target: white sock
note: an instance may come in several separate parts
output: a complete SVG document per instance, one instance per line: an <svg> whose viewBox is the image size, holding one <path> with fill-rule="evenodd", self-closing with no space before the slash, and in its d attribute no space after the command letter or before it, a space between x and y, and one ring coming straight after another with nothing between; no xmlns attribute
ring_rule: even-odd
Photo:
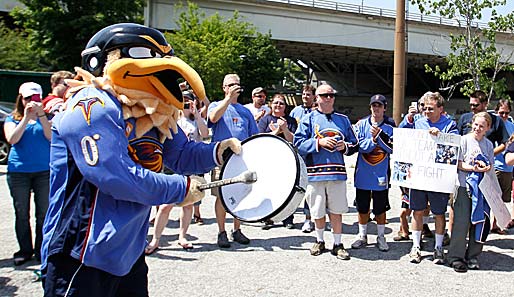
<svg viewBox="0 0 514 297"><path fill-rule="evenodd" d="M423 216L423 224L428 224L429 222L429 216Z"/></svg>
<svg viewBox="0 0 514 297"><path fill-rule="evenodd" d="M384 237L385 235L385 225L381 224L377 225L377 232L379 237Z"/></svg>
<svg viewBox="0 0 514 297"><path fill-rule="evenodd" d="M320 229L315 228L317 241L320 242L324 242L324 228Z"/></svg>
<svg viewBox="0 0 514 297"><path fill-rule="evenodd" d="M341 234L339 234L333 233L334 245L337 245L341 243Z"/></svg>
<svg viewBox="0 0 514 297"><path fill-rule="evenodd" d="M367 224L358 224L359 228L359 236L361 237L365 237L367 234Z"/></svg>
<svg viewBox="0 0 514 297"><path fill-rule="evenodd" d="M414 230L412 231L413 241L413 247L417 247L420 248L421 235L422 231Z"/></svg>
<svg viewBox="0 0 514 297"><path fill-rule="evenodd" d="M436 232L435 237L435 247L433 248L437 249L441 249L442 247L444 236L444 234L437 234Z"/></svg>

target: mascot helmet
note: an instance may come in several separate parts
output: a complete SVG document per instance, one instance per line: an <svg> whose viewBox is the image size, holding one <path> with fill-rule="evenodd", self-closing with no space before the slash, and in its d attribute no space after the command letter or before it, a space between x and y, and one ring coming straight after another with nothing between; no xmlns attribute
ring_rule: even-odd
<svg viewBox="0 0 514 297"><path fill-rule="evenodd" d="M173 55L173 50L166 40L163 34L158 30L141 25L132 23L121 23L106 27L95 34L89 41L81 54L82 58L82 67L91 73L96 76L101 76L107 59L108 52L115 49L120 49L122 57L129 58L147 58L167 56ZM141 48L147 49L145 53L141 53Z"/></svg>

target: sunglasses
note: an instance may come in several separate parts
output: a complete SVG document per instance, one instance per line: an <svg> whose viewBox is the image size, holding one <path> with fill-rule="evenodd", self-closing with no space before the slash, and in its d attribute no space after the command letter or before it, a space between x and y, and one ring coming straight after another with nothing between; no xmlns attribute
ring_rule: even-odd
<svg viewBox="0 0 514 297"><path fill-rule="evenodd" d="M431 107L425 107L421 110L426 111L432 111L435 109Z"/></svg>
<svg viewBox="0 0 514 297"><path fill-rule="evenodd" d="M499 115L507 115L511 112L498 112Z"/></svg>
<svg viewBox="0 0 514 297"><path fill-rule="evenodd" d="M253 97L260 98L265 98L265 96L263 95L253 95Z"/></svg>
<svg viewBox="0 0 514 297"><path fill-rule="evenodd" d="M230 87L231 87L235 85L239 86L241 84L237 83L232 83L225 86Z"/></svg>
<svg viewBox="0 0 514 297"><path fill-rule="evenodd" d="M471 103L469 104L471 108L475 108L479 106L481 104L475 104Z"/></svg>
<svg viewBox="0 0 514 297"><path fill-rule="evenodd" d="M272 102L272 104L285 105L285 103L280 101L276 101Z"/></svg>
<svg viewBox="0 0 514 297"><path fill-rule="evenodd" d="M330 97L335 98L336 94L334 93L325 93L321 94L318 94L318 96L325 98Z"/></svg>

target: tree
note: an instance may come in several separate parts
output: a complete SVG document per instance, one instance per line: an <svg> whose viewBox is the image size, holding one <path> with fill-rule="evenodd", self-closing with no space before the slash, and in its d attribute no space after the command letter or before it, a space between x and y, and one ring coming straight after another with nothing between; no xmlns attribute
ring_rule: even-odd
<svg viewBox="0 0 514 297"><path fill-rule="evenodd" d="M0 40L3 40L0 44L0 69L25 70L45 70L42 66L38 64L38 57L41 55L37 52L33 52L30 48L30 44L24 32L20 30L12 30L0 22Z"/></svg>
<svg viewBox="0 0 514 297"><path fill-rule="evenodd" d="M241 21L237 10L231 18L226 20L217 14L207 17L201 12L196 4L188 2L186 9L181 6L174 7L177 11L181 10L177 22L179 28L174 32L166 33L166 37L174 48L176 54L190 65L199 73L203 80L207 94L211 98L219 98L224 95L221 87L224 75L230 73L237 73L241 78L241 82L245 89L244 94L248 95L254 87L260 86L268 88L281 80L280 54L271 41L271 34L260 34L253 25L247 22Z"/></svg>
<svg viewBox="0 0 514 297"><path fill-rule="evenodd" d="M437 66L433 67L425 65L426 71L430 72L443 81L444 85L441 90L449 92L449 98L457 87L463 95L468 95L476 90L482 90L489 94L489 100L494 96L505 98L509 97L506 93L507 88L505 78L498 79L498 74L502 71L510 71L514 69L510 61L513 53L506 53L496 47L496 38L497 32L514 32L514 12L504 16L498 14L495 8L506 3L507 0L411 0L412 4L417 4L422 13L435 14L448 18L456 20L459 25L458 34L450 34L450 48L452 53L445 57L448 66L444 68ZM486 9L492 9L491 21L484 27L480 27L478 23Z"/></svg>
<svg viewBox="0 0 514 297"><path fill-rule="evenodd" d="M16 7L11 13L17 25L23 27L27 34L31 49L35 52L41 52L40 64L45 65L48 71L64 69L70 70L75 66L79 66L81 62L80 54L93 33L109 25L121 22L131 22L142 23L143 17L144 0L89 0L85 1L79 0L20 0L27 8Z"/></svg>

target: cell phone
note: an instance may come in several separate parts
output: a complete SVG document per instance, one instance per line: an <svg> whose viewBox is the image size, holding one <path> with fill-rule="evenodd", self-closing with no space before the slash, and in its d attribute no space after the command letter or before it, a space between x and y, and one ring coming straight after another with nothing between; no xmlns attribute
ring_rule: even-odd
<svg viewBox="0 0 514 297"><path fill-rule="evenodd" d="M412 101L410 105L413 107L417 110L417 101L413 101L413 103Z"/></svg>
<svg viewBox="0 0 514 297"><path fill-rule="evenodd" d="M239 93L243 93L244 91L244 86L241 85L239 91Z"/></svg>
<svg viewBox="0 0 514 297"><path fill-rule="evenodd" d="M190 107L190 103L184 103L184 109L189 109Z"/></svg>

